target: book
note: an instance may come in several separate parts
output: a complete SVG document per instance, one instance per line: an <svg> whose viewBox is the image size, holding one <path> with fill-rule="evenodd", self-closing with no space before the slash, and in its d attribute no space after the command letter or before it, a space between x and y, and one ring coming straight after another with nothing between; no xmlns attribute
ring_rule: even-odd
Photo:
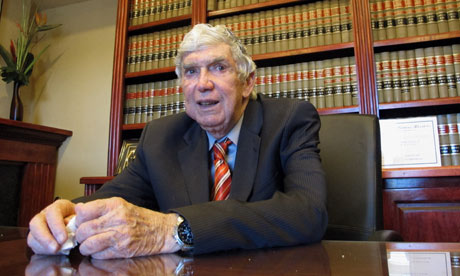
<svg viewBox="0 0 460 276"><path fill-rule="evenodd" d="M449 32L448 16L447 11L446 0L434 0L435 7L436 19L438 30L439 33Z"/></svg>
<svg viewBox="0 0 460 276"><path fill-rule="evenodd" d="M425 35L428 33L427 26L427 18L425 12L425 8L423 0L414 0L413 5L414 3L414 8L417 20L417 35Z"/></svg>
<svg viewBox="0 0 460 276"><path fill-rule="evenodd" d="M425 53L423 48L419 48L415 49L416 60L417 70L418 79L419 91L420 99L428 99L429 97L428 86L428 82L426 66Z"/></svg>
<svg viewBox="0 0 460 276"><path fill-rule="evenodd" d="M439 138L439 145L440 149L441 159L442 166L448 166L452 165L451 157L450 152L449 129L447 122L447 116L444 114L439 114L441 115L437 115L438 130Z"/></svg>
<svg viewBox="0 0 460 276"><path fill-rule="evenodd" d="M454 59L453 53L451 44L447 46L443 46L443 50L445 59L446 79L446 81L448 97L456 97L457 95L457 86L455 74Z"/></svg>
<svg viewBox="0 0 460 276"><path fill-rule="evenodd" d="M446 0L446 2L447 18L449 31L455 31L460 30L459 14L458 7L460 7L460 5L457 0Z"/></svg>
<svg viewBox="0 0 460 276"><path fill-rule="evenodd" d="M418 76L418 70L417 65L416 54L414 49L405 51L406 52L408 71L408 75L410 87L410 99L412 100L416 100L420 99L420 94Z"/></svg>
<svg viewBox="0 0 460 276"><path fill-rule="evenodd" d="M392 88L393 90L393 97L392 101L396 102L400 102L402 99L401 85L400 78L400 67L398 53L397 51L393 51L389 53L391 54L390 55L391 65L390 63L391 69Z"/></svg>
<svg viewBox="0 0 460 276"><path fill-rule="evenodd" d="M384 11L385 25L386 23L385 29L386 35L386 39L392 39L396 38L396 27L394 13L393 0L384 0Z"/></svg>
<svg viewBox="0 0 460 276"><path fill-rule="evenodd" d="M447 114L446 117L448 131L449 141L449 152L451 159L451 164L455 166L459 166L460 164L460 138L458 128L458 123L457 118L460 113L456 113L452 114Z"/></svg>
<svg viewBox="0 0 460 276"><path fill-rule="evenodd" d="M439 33L439 31L436 13L436 0L423 0L424 4L425 14L427 21L426 23L427 27L427 33L430 34L434 34Z"/></svg>
<svg viewBox="0 0 460 276"><path fill-rule="evenodd" d="M456 80L457 92L457 96L460 96L460 44L453 44L452 47L453 57L454 63L454 67Z"/></svg>
<svg viewBox="0 0 460 276"><path fill-rule="evenodd" d="M409 63L407 58L406 51L402 50L401 50L397 52L399 69L400 85L401 97L401 101L409 101L411 100L411 96L409 72Z"/></svg>
<svg viewBox="0 0 460 276"><path fill-rule="evenodd" d="M443 49L443 47L439 46L438 47L434 47L434 54L436 66L436 74L437 82L439 97L442 98L448 97L447 75L446 68L446 61Z"/></svg>
<svg viewBox="0 0 460 276"><path fill-rule="evenodd" d="M428 85L428 97L432 99L435 98L439 98L438 80L437 76L436 65L436 58L434 52L434 48L432 47L426 47L428 48L424 48L424 52L426 65L426 73Z"/></svg>
<svg viewBox="0 0 460 276"><path fill-rule="evenodd" d="M405 4L405 0L394 0L393 2L394 16L394 20L396 33L396 37L399 38L406 37L408 36L407 27L407 16L406 12L407 12Z"/></svg>

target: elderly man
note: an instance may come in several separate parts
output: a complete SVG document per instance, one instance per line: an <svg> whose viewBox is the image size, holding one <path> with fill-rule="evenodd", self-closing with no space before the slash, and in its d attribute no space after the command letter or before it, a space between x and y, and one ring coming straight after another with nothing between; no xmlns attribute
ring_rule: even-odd
<svg viewBox="0 0 460 276"><path fill-rule="evenodd" d="M76 236L81 254L98 258L113 258L139 256L173 252L192 249L195 254L238 248L258 248L302 244L320 241L327 225L325 178L321 167L318 147L319 117L314 107L307 102L284 99L269 99L254 93L256 66L239 40L226 27L197 24L183 39L176 58L176 72L184 92L186 113L155 120L147 124L143 132L137 149L135 161L119 175L91 196L72 201L58 200L31 219L28 245L38 254L57 254L67 238L65 223L76 214Z"/></svg>

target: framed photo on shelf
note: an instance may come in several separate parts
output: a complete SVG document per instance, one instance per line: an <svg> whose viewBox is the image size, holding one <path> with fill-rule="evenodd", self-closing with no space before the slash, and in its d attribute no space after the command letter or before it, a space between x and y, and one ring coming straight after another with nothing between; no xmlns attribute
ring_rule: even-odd
<svg viewBox="0 0 460 276"><path fill-rule="evenodd" d="M124 140L120 152L116 171L116 175L120 174L135 158L135 153L139 140L137 139L132 139L128 140Z"/></svg>

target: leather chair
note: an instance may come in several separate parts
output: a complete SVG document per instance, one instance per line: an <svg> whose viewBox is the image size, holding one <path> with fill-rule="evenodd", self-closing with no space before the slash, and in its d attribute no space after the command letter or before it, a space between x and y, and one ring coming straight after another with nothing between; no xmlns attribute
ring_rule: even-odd
<svg viewBox="0 0 460 276"><path fill-rule="evenodd" d="M345 114L321 115L320 146L320 154L326 175L327 187L327 205L329 217L329 223L324 239L341 240L365 240L402 241L401 237L397 232L390 230L381 231L383 227L382 196L381 157L379 124L378 117L371 115Z"/></svg>

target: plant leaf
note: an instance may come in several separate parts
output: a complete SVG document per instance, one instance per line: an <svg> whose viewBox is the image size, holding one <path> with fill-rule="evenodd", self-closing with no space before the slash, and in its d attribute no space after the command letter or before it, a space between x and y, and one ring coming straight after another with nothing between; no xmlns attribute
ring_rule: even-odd
<svg viewBox="0 0 460 276"><path fill-rule="evenodd" d="M39 32L51 30L59 27L63 25L61 24L53 24L51 25L45 25L37 26L37 32Z"/></svg>
<svg viewBox="0 0 460 276"><path fill-rule="evenodd" d="M1 45L0 46L0 54L7 65L7 66L15 68L16 66L10 53Z"/></svg>

